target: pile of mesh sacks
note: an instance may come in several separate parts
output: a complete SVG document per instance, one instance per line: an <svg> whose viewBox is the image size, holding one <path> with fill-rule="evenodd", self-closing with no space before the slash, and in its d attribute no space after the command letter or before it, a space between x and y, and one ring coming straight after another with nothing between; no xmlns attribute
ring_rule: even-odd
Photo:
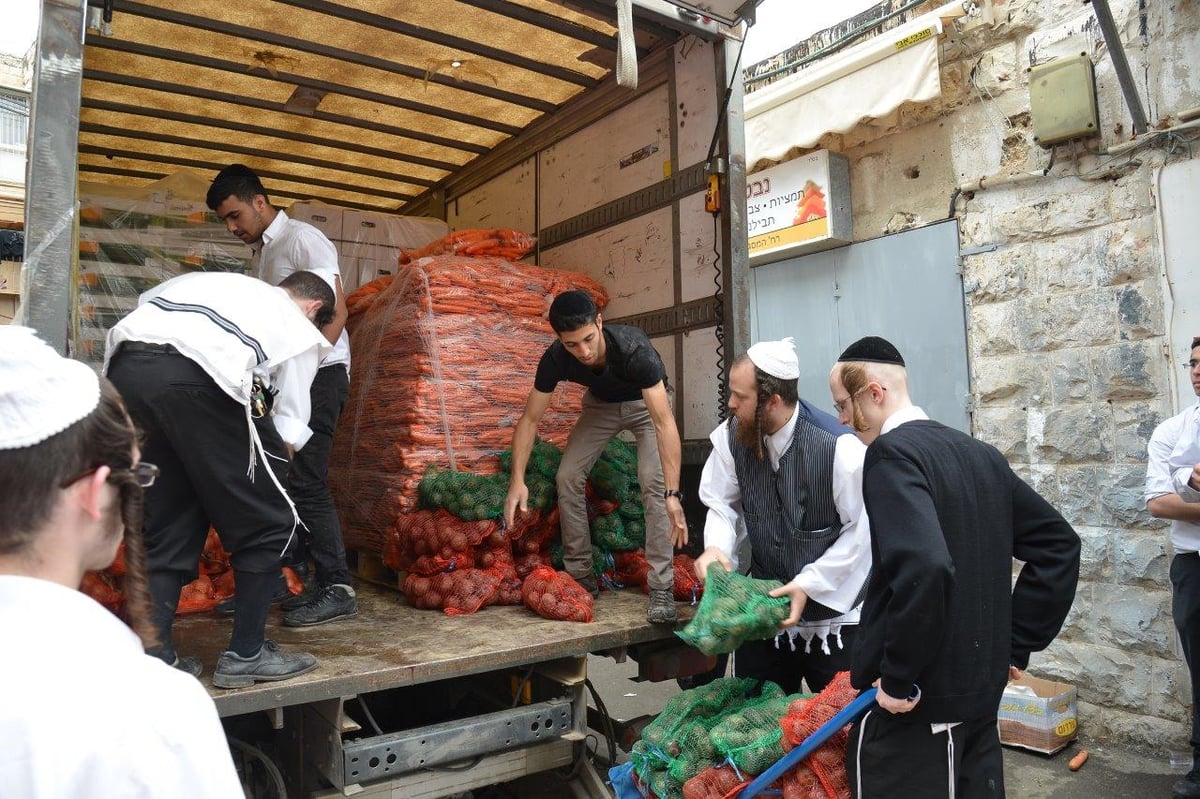
<svg viewBox="0 0 1200 799"><path fill-rule="evenodd" d="M631 750L629 763L613 769L613 783L619 798L652 797L659 799L726 799L737 796L744 787L824 725L858 695L850 685L848 672L841 672L820 694L785 696L777 684L750 679L726 678L678 694L646 729ZM771 787L786 799L848 799L850 793L843 763L848 731L844 728L837 731L811 755L783 775Z"/></svg>
<svg viewBox="0 0 1200 799"><path fill-rule="evenodd" d="M510 437L523 410L539 357L556 338L546 316L554 296L570 288L587 291L602 310L609 299L603 288L586 275L513 262L533 247L533 238L514 231L460 231L402 258L396 274L365 284L347 298L352 355L350 394L334 437L329 479L349 550L381 556L384 564L400 574L401 587L412 606L469 614L489 604L523 604L550 618L590 619L590 596L586 612L562 600L577 593L566 575L522 594L523 585L539 566L563 569L555 478L565 440L580 411L583 386L561 382L539 425L539 435L526 469L530 512L518 515L512 529L503 529L501 518L511 464ZM589 516L595 548L595 572L608 587L645 586L645 520L637 478L636 449L615 439L592 470L588 485ZM692 600L698 594L689 561L677 564L677 581Z"/></svg>

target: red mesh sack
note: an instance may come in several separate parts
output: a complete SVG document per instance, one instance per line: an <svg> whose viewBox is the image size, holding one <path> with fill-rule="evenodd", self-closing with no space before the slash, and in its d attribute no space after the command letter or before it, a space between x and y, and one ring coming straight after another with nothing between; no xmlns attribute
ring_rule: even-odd
<svg viewBox="0 0 1200 799"><path fill-rule="evenodd" d="M558 507L554 507L543 515L540 511L532 510L523 514L519 513L510 532L514 552L518 554L535 554L547 548L551 542L560 537L560 519Z"/></svg>
<svg viewBox="0 0 1200 799"><path fill-rule="evenodd" d="M334 435L329 481L342 523L347 548L380 554L397 513L414 510L418 500L417 488L428 467L490 475L500 471L496 453L510 447L512 427L524 407L536 357L556 339L545 316L552 298L565 289L588 290L601 309L608 303L602 286L584 275L491 258L443 256L422 259L404 267L374 295L374 301L358 303L348 322L354 365L347 404ZM584 387L564 382L559 386L539 426L539 436L561 448L577 416ZM487 358L479 357L479 341L488 341Z"/></svg>
<svg viewBox="0 0 1200 799"><path fill-rule="evenodd" d="M447 615L463 615L476 612L492 598L500 584L501 579L499 573L473 568L466 568L431 576L411 574L406 577L402 585L402 590L412 607L427 609L443 609Z"/></svg>
<svg viewBox="0 0 1200 799"><path fill-rule="evenodd" d="M202 574L182 588L177 609L177 614L187 614L207 611L212 609L216 603L214 590L211 578L207 574Z"/></svg>
<svg viewBox="0 0 1200 799"><path fill-rule="evenodd" d="M524 604L540 616L550 619L589 622L593 620L594 601L590 593L585 589L566 572L559 572L548 566L538 566L525 580L522 587L522 596Z"/></svg>
<svg viewBox="0 0 1200 799"><path fill-rule="evenodd" d="M548 552L536 552L520 554L515 557L515 564L518 575L523 580L538 567L543 566L552 567L552 563L551 558Z"/></svg>
<svg viewBox="0 0 1200 799"><path fill-rule="evenodd" d="M210 526L206 539L199 565L199 570L202 574L215 575L228 571L231 567L228 553L224 550L217 531Z"/></svg>
<svg viewBox="0 0 1200 799"><path fill-rule="evenodd" d="M614 564L611 576L616 583L629 587L638 587L648 594L648 575L651 570L650 565L645 557L644 550L638 550L627 552L612 552Z"/></svg>
<svg viewBox="0 0 1200 799"><path fill-rule="evenodd" d="M742 790L752 781L752 776L745 774L739 774L736 770L726 765L707 768L685 782L682 787L683 799L736 799ZM777 781L770 786L770 790L775 791L780 789L781 783Z"/></svg>
<svg viewBox="0 0 1200 799"><path fill-rule="evenodd" d="M117 553L112 564L105 570L110 575L116 577L120 577L125 575L127 571L125 560L125 545L123 541L118 548Z"/></svg>
<svg viewBox="0 0 1200 799"><path fill-rule="evenodd" d="M473 565L473 549L498 532L498 524L492 521L464 522L446 511L440 510L420 510L398 515L394 527L394 534L384 546L385 564L398 571L407 571L425 575L432 575L449 570Z"/></svg>
<svg viewBox="0 0 1200 799"><path fill-rule="evenodd" d="M114 613L119 610L123 602L123 595L118 585L119 579L105 572L86 572L80 586L80 591L87 595Z"/></svg>
<svg viewBox="0 0 1200 799"><path fill-rule="evenodd" d="M848 725L830 737L825 743L782 779L785 799L808 799L815 796L824 799L847 799L851 796L844 763L844 755L848 739ZM794 701L781 721L784 749L790 750L799 744L853 701L859 693L851 686L849 671L838 673L825 689L811 699Z"/></svg>
<svg viewBox="0 0 1200 799"><path fill-rule="evenodd" d="M518 574L511 548L505 543L495 547L482 548L476 552L475 561L477 567L498 576L500 581L495 593L488 604L503 605L522 605L523 601L521 590L523 581Z"/></svg>
<svg viewBox="0 0 1200 799"><path fill-rule="evenodd" d="M673 557L673 592L675 600L697 603L703 593L703 586L696 577L694 561L691 557L685 554L678 554Z"/></svg>

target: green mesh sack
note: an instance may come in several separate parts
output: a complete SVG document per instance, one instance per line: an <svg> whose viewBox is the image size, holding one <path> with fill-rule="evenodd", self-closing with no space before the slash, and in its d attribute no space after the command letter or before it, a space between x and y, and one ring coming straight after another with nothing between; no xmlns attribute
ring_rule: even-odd
<svg viewBox="0 0 1200 799"><path fill-rule="evenodd" d="M785 754L781 721L793 700L812 695L795 695L780 697L772 697L750 702L725 716L709 732L712 744L718 755L717 759L725 759L743 772L753 775L760 774L776 762Z"/></svg>
<svg viewBox="0 0 1200 799"><path fill-rule="evenodd" d="M644 548L646 540L646 526L644 520L634 519L626 519L624 522L625 535L628 541L632 544L632 548Z"/></svg>
<svg viewBox="0 0 1200 799"><path fill-rule="evenodd" d="M528 490L528 504L530 508L546 511L552 509L557 503L557 492L556 483L553 478L547 479L539 475L526 477L526 486Z"/></svg>
<svg viewBox="0 0 1200 799"><path fill-rule="evenodd" d="M552 443L536 437L525 470L525 479L527 484L535 477L554 484L562 456L562 451ZM506 450L500 454L499 458L503 472L511 474L512 460L512 450Z"/></svg>
<svg viewBox="0 0 1200 799"><path fill-rule="evenodd" d="M644 509L640 487L635 483L631 483L629 488L619 499L620 504L618 511L626 521L635 520L644 522Z"/></svg>
<svg viewBox="0 0 1200 799"><path fill-rule="evenodd" d="M708 731L725 716L743 706L757 690L762 692L753 701L783 697L783 691L775 683L746 678L722 678L703 686L685 691L670 700L656 719L643 730L640 750L636 745L631 757L640 780L646 785L665 784L665 792L656 792L659 797L682 797L682 784L720 758Z"/></svg>
<svg viewBox="0 0 1200 799"><path fill-rule="evenodd" d="M617 500L629 490L629 476L607 459L602 458L596 461L589 474L589 479L597 496L606 500Z"/></svg>
<svg viewBox="0 0 1200 799"><path fill-rule="evenodd" d="M692 620L682 630L675 632L679 637L705 654L714 655L731 652L746 641L770 639L780 632L779 626L790 614L790 600L786 597L769 597L768 592L783 585L778 581L754 579L737 573L729 573L718 563L713 563L708 569L700 604Z"/></svg>
<svg viewBox="0 0 1200 799"><path fill-rule="evenodd" d="M508 486L508 475L497 475L485 476L472 473L437 469L430 466L418 487L419 498L423 507L444 509L461 520L472 521L497 518L502 514Z"/></svg>
<svg viewBox="0 0 1200 799"><path fill-rule="evenodd" d="M596 547L611 551L632 551L642 545L633 541L627 536L626 527L619 513L614 512L594 518L590 524L591 539Z"/></svg>
<svg viewBox="0 0 1200 799"><path fill-rule="evenodd" d="M601 457L610 462L620 471L628 475L631 479L636 480L637 474L637 452L635 447L619 437L614 437L608 442Z"/></svg>

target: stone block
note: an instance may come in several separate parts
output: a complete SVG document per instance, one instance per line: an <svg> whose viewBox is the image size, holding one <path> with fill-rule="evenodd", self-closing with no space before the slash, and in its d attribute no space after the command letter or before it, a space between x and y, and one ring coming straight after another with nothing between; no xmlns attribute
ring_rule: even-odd
<svg viewBox="0 0 1200 799"><path fill-rule="evenodd" d="M994 227L992 210L987 208L967 210L959 219L959 231L961 246L965 248L983 246L998 242L998 236Z"/></svg>
<svg viewBox="0 0 1200 799"><path fill-rule="evenodd" d="M1030 284L1029 271L1029 260L1025 255L1026 245L1016 247L1003 247L994 252L977 254L964 259L964 288L968 287L972 302L978 304L1002 301L1028 293Z"/></svg>
<svg viewBox="0 0 1200 799"><path fill-rule="evenodd" d="M1056 351L1049 356L1049 364L1052 401L1057 404L1091 400L1093 396L1092 379L1092 367L1090 361L1090 349L1080 348Z"/></svg>
<svg viewBox="0 0 1200 799"><path fill-rule="evenodd" d="M1172 657L1176 634L1170 612L1170 592L1166 590L1151 590L1143 586L1116 585L1093 585L1094 614L1091 620L1096 626L1098 643L1145 655L1160 657ZM1121 558L1122 540L1114 541L1114 560ZM1121 569L1118 564L1118 582Z"/></svg>
<svg viewBox="0 0 1200 799"><path fill-rule="evenodd" d="M1185 723L1190 722L1190 708L1191 702L1190 675L1186 664L1179 655L1155 661L1152 666L1151 677L1151 691L1147 708L1153 716Z"/></svg>
<svg viewBox="0 0 1200 799"><path fill-rule="evenodd" d="M1077 590L1074 602L1053 645L1060 646L1096 643L1093 626L1090 622L1093 611L1091 598L1092 594L1092 584L1081 582ZM1035 652L1033 657L1041 661L1043 657Z"/></svg>
<svg viewBox="0 0 1200 799"><path fill-rule="evenodd" d="M1167 383L1158 347L1153 341L1139 341L1098 348L1093 359L1095 387L1098 398L1111 401L1145 400L1156 397Z"/></svg>
<svg viewBox="0 0 1200 799"><path fill-rule="evenodd" d="M1155 531L1145 531L1137 530L1114 534L1112 561L1116 582L1124 586L1135 585L1154 591L1170 585L1169 570L1170 560L1166 547L1167 537Z"/></svg>
<svg viewBox="0 0 1200 799"><path fill-rule="evenodd" d="M1117 298L1118 319L1120 326L1119 337L1124 340L1139 340L1163 335L1165 331L1163 303L1160 289L1157 281L1141 281L1127 284L1118 289Z"/></svg>
<svg viewBox="0 0 1200 799"><path fill-rule="evenodd" d="M1018 56L1014 41L1007 41L986 51L977 61L969 76L974 87L986 97L998 95L1021 83L1021 72L1018 66Z"/></svg>
<svg viewBox="0 0 1200 799"><path fill-rule="evenodd" d="M1112 219L1109 210L1107 185L1103 183L1080 185L1074 182L1077 190L1052 193L1057 187L1048 183L1035 182L1017 187L1025 204L1010 211L997 213L995 223L1002 236L1012 241L1039 241L1056 236L1073 233L1111 223Z"/></svg>
<svg viewBox="0 0 1200 799"><path fill-rule="evenodd" d="M1134 529L1157 529L1158 525L1146 509L1143 497L1145 481L1145 464L1115 464L1104 469L1100 477L1102 481L1100 493L1101 523Z"/></svg>
<svg viewBox="0 0 1200 799"><path fill-rule="evenodd" d="M1145 464L1147 457L1147 446L1154 429L1161 420L1157 402L1148 400L1113 404L1114 424L1114 453L1118 462L1131 462Z"/></svg>
<svg viewBox="0 0 1200 799"><path fill-rule="evenodd" d="M1049 400L1049 379L1043 360L1037 356L1015 354L998 357L982 358L974 365L974 390L980 401L988 403L1000 402L1016 405L1039 405Z"/></svg>
<svg viewBox="0 0 1200 799"><path fill-rule="evenodd" d="M1121 221L1095 232L1098 256L1096 263L1097 280L1099 285L1114 285L1156 277L1161 256L1154 217L1147 215L1133 219Z"/></svg>
<svg viewBox="0 0 1200 799"><path fill-rule="evenodd" d="M1040 440L1035 449L1036 459L1041 462L1064 463L1085 463L1110 460L1112 449L1112 429L1110 419L1091 406L1060 406L1046 412Z"/></svg>
<svg viewBox="0 0 1200 799"><path fill-rule="evenodd" d="M984 357L1009 354L1019 352L1023 339L1020 331L1027 326L1025 319L1025 308L1017 300L971 307L968 332L973 358L976 362Z"/></svg>
<svg viewBox="0 0 1200 799"><path fill-rule="evenodd" d="M1143 167L1123 177L1111 182L1109 193L1109 214L1113 220L1129 220L1138 219L1154 215L1155 205L1152 186L1152 172L1147 166Z"/></svg>
<svg viewBox="0 0 1200 799"><path fill-rule="evenodd" d="M1079 233L1061 235L1042 241L1027 243L1035 267L1032 271L1035 294L1048 294L1077 291L1093 288L1096 284L1095 267L1098 257L1095 239L1089 230Z"/></svg>
<svg viewBox="0 0 1200 799"><path fill-rule="evenodd" d="M1113 546L1112 535L1108 528L1072 524L1081 541L1080 581L1102 581L1109 580L1113 573ZM1061 514L1063 508L1058 508Z"/></svg>
<svg viewBox="0 0 1200 799"><path fill-rule="evenodd" d="M1094 489L1087 488L1099 485L1101 466L1094 464L1047 464L1038 466L1038 470L1044 469L1052 472L1058 485L1056 499L1051 500L1049 495L1038 489L1077 531L1081 525L1088 526L1098 526L1100 518L1099 505L1096 501ZM1106 560L1102 565L1106 569L1095 576L1108 575Z"/></svg>
<svg viewBox="0 0 1200 799"><path fill-rule="evenodd" d="M1141 713L1145 712L1146 697L1150 689L1151 658L1137 651L1096 644L1072 644L1068 646L1056 640L1042 655L1035 654L1031 664L1031 672L1047 678L1076 684L1080 700L1103 706Z"/></svg>
<svg viewBox="0 0 1200 799"><path fill-rule="evenodd" d="M1044 295L1031 301L1028 325L1023 329L1026 334L1026 347L1030 349L1054 350L1074 346L1096 346L1115 342L1117 326L1116 304L1110 290L1090 290L1081 292Z"/></svg>
<svg viewBox="0 0 1200 799"><path fill-rule="evenodd" d="M1028 455L1027 438L1026 412L1021 408L990 406L982 406L977 409L974 415L974 432L975 437L994 446L1010 461L1025 461Z"/></svg>
<svg viewBox="0 0 1200 799"><path fill-rule="evenodd" d="M1160 753L1168 749L1178 749L1185 745L1187 733L1177 721L1146 714L1145 709L1133 711L1108 707L1079 699L1078 706L1080 731L1089 738L1130 745Z"/></svg>

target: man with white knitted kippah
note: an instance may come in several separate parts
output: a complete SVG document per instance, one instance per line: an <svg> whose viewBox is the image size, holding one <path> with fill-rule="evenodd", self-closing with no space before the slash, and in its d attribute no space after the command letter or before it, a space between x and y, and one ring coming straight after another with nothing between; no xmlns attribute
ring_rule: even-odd
<svg viewBox="0 0 1200 799"><path fill-rule="evenodd" d="M738 565L738 549L748 539L751 577L778 580L785 585L769 593L790 598L791 610L775 640L745 642L734 654L734 676L771 680L790 693L800 692L802 679L813 693L825 687L837 672L847 669L863 591L870 568L869 530L861 496L861 472L865 447L831 416L798 397L799 365L792 338L758 343L735 361L730 372L729 420L709 435L714 448L703 469L699 493L708 510L705 528L705 549L695 563L698 580L705 580L709 566L716 561L732 572Z"/></svg>
<svg viewBox="0 0 1200 799"><path fill-rule="evenodd" d="M123 539L126 547L126 614L138 634L149 636L141 539L142 488L154 482L157 467L140 459L137 435L116 388L82 363L63 358L27 328L0 326L0 492L5 508L0 515L0 625L5 641L0 663L0 795L33 799L187 796L220 799L243 795L213 702L196 680L143 651L143 641L121 620L78 589L86 572L110 566Z"/></svg>

